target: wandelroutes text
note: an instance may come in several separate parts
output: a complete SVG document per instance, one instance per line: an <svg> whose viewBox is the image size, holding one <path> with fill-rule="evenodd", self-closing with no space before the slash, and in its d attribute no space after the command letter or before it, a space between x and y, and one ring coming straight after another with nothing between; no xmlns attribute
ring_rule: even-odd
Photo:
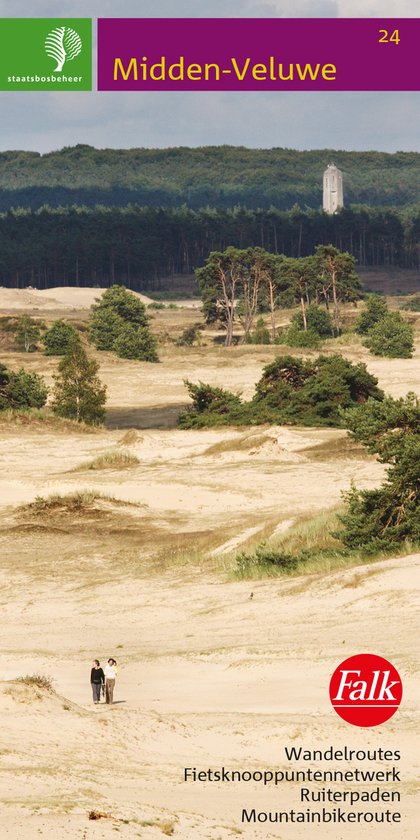
<svg viewBox="0 0 420 840"><path fill-rule="evenodd" d="M401 751L387 749L357 750L346 747L337 750L332 746L324 750L315 750L295 747L284 747L285 766L272 768L249 768L235 769L227 767L210 768L186 767L183 772L184 783L244 784L253 788L253 796L257 785L274 787L281 790L281 799L273 810L260 810L255 803L243 806L240 816L241 824L258 823L401 823L401 812L393 808L398 808L402 797L397 785L402 781L399 766ZM297 787L297 802L293 791L293 807L290 807L291 784ZM347 766L333 766L340 763L345 762Z"/></svg>

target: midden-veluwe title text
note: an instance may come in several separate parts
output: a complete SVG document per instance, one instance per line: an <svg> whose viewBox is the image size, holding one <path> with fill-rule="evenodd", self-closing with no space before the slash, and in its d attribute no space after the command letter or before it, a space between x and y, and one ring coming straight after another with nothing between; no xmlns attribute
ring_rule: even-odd
<svg viewBox="0 0 420 840"><path fill-rule="evenodd" d="M420 68L417 57L420 34L420 19L295 19L173 18L98 19L98 90L174 91L223 90L239 91L348 90L420 90Z"/></svg>
<svg viewBox="0 0 420 840"><path fill-rule="evenodd" d="M285 82L294 80L311 81L321 78L327 81L334 81L337 77L337 66L332 63L283 63L274 56L269 56L265 62L254 62L250 56L241 60L230 56L226 68L217 63L188 62L182 54L176 62L170 63L165 56L161 56L159 61L151 63L146 55L139 60L133 56L128 62L117 56L114 61L114 81L122 80L126 81L131 78L135 81L141 80L146 81L204 81L220 81L221 77L231 75L241 83L250 79L263 82L268 80Z"/></svg>

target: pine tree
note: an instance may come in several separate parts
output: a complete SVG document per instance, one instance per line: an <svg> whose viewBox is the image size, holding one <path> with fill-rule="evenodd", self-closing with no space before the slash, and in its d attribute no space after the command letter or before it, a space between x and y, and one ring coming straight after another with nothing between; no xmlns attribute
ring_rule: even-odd
<svg viewBox="0 0 420 840"><path fill-rule="evenodd" d="M113 345L114 350L120 358L133 359L151 362L157 362L158 360L156 339L147 327L140 327L136 329L128 323L119 334Z"/></svg>
<svg viewBox="0 0 420 840"><path fill-rule="evenodd" d="M374 355L383 356L391 358L411 358L414 350L414 331L412 326L405 321L399 312L388 312L382 319L377 321L367 334L363 343Z"/></svg>
<svg viewBox="0 0 420 840"><path fill-rule="evenodd" d="M97 350L113 350L120 357L154 362L158 361L157 350L157 343L149 328L149 318L146 313L145 307L141 300L123 286L114 285L105 291L97 303L93 305L89 331L89 337Z"/></svg>
<svg viewBox="0 0 420 840"><path fill-rule="evenodd" d="M345 513L339 517L343 527L333 535L339 538L347 547L372 551L392 549L407 540L417 543L420 539L420 517L419 506L420 484L419 472L420 446L420 402L413 392L397 400L387 396L382 402L370 400L363 406L352 407L343 413L344 420L351 437L365 446L371 454L377 455L380 462L387 465L386 481L378 488L365 490L354 487L345 495L347 506Z"/></svg>
<svg viewBox="0 0 420 840"><path fill-rule="evenodd" d="M377 322L383 319L388 312L388 307L385 299L380 297L377 295L368 295L365 300L365 308L361 313L356 323L356 331L358 334L365 335L375 326Z"/></svg>
<svg viewBox="0 0 420 840"><path fill-rule="evenodd" d="M5 410L9 408L23 410L34 408L40 408L44 406L48 395L48 389L43 378L38 373L31 373L23 369L16 371L12 371L2 364L0 364L0 410Z"/></svg>
<svg viewBox="0 0 420 840"><path fill-rule="evenodd" d="M65 355L71 342L78 339L79 337L77 330L71 325L61 319L55 321L52 325L46 332L43 338L43 342L45 346L45 354L47 355L60 356Z"/></svg>
<svg viewBox="0 0 420 840"><path fill-rule="evenodd" d="M106 388L97 376L99 365L95 360L89 359L79 340L70 343L68 351L59 364L54 386L52 407L54 412L60 416L91 424L99 424L103 422L105 416Z"/></svg>

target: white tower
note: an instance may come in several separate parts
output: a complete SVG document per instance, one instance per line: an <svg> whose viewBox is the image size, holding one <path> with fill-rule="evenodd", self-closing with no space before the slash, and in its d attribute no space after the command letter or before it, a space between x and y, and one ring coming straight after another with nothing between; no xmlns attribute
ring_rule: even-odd
<svg viewBox="0 0 420 840"><path fill-rule="evenodd" d="M344 206L343 195L343 179L342 172L333 164L329 164L323 175L323 210L329 214L334 214L336 211Z"/></svg>

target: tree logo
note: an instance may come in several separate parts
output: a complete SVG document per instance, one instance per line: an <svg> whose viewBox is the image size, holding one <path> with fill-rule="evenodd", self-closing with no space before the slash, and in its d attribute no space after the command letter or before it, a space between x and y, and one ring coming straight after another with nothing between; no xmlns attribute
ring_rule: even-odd
<svg viewBox="0 0 420 840"><path fill-rule="evenodd" d="M60 26L50 32L47 36L45 42L45 49L48 56L58 63L53 72L57 71L61 72L66 61L71 61L79 55L82 49L82 41L78 33L72 28L65 26Z"/></svg>
<svg viewBox="0 0 420 840"><path fill-rule="evenodd" d="M347 722L360 727L369 727L376 726L385 722L393 716L401 703L402 695L402 682L397 670L389 661L379 656L370 654L360 654L349 658L342 662L334 672L331 678L329 690L331 703L339 716Z"/></svg>
<svg viewBox="0 0 420 840"><path fill-rule="evenodd" d="M51 18L2 18L1 23L0 79L0 90L74 91L92 90L92 18L53 17Z"/></svg>

